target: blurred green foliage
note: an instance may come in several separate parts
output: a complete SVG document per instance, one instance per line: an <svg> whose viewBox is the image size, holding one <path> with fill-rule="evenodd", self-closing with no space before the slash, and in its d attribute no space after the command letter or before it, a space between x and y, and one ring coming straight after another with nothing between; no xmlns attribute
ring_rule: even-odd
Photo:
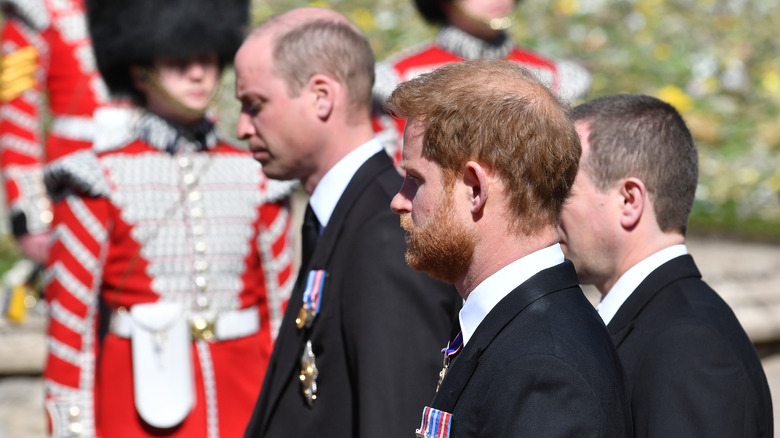
<svg viewBox="0 0 780 438"><path fill-rule="evenodd" d="M524 0L517 6L514 26L509 30L517 43L547 56L571 59L585 66L594 76L590 98L617 93L638 93L656 96L675 106L686 119L700 150L700 182L690 230L718 230L739 236L752 237L763 235L780 242L780 61L780 33L776 23L780 22L780 11L775 0ZM367 33L378 60L433 38L437 30L421 21L412 0L324 0L312 2L299 0L255 0L253 18L256 22L294 7L309 5L331 7L345 14Z"/></svg>
<svg viewBox="0 0 780 438"><path fill-rule="evenodd" d="M0 234L0 273L3 273L12 267L15 261L20 258L21 254L13 237L9 234ZM2 303L0 303L0 307L2 307Z"/></svg>

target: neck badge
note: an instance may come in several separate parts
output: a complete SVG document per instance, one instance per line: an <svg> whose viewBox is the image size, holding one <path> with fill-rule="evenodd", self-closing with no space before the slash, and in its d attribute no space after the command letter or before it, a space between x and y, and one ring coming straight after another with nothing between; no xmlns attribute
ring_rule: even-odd
<svg viewBox="0 0 780 438"><path fill-rule="evenodd" d="M451 342L448 342L447 346L441 350L441 351L444 356L443 363L443 367L439 375L439 380L437 384L436 391L438 391L448 371L451 360L451 358L455 355L462 349L463 345L463 339L462 332L459 332L455 339Z"/></svg>
<svg viewBox="0 0 780 438"><path fill-rule="evenodd" d="M299 379L301 381L303 394L308 405L311 407L317 398L317 379L319 372L316 363L316 358L313 352L311 340L308 340L301 358L301 369Z"/></svg>

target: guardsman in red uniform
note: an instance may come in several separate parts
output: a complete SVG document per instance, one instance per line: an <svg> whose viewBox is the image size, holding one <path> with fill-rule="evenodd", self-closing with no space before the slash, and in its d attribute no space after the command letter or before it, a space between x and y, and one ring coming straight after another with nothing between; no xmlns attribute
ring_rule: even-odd
<svg viewBox="0 0 780 438"><path fill-rule="evenodd" d="M518 0L415 0L416 7L428 23L441 27L435 40L395 55L377 65L374 98L376 110L372 121L378 138L397 165L401 159L401 143L405 122L389 116L382 109L387 99L398 84L448 63L485 58L497 58L511 60L529 69L562 100L572 102L585 96L590 88L591 76L585 69L570 61L549 58L517 46L505 31L512 25L512 12Z"/></svg>
<svg viewBox="0 0 780 438"><path fill-rule="evenodd" d="M96 68L89 35L86 24L83 0L0 0L5 21L0 36L0 161L13 233L18 239L22 250L26 257L41 263L45 261L49 226L52 219L51 204L43 184L43 167L47 163L72 152L90 148L94 133L93 115L97 108L106 103L108 94Z"/></svg>
<svg viewBox="0 0 780 438"><path fill-rule="evenodd" d="M88 0L88 18L98 66L113 95L131 98L138 106L137 111L126 111L127 120L116 129L99 129L92 150L75 153L48 166L44 179L54 201L53 238L45 273L45 293L50 309L47 362L44 373L47 411L53 437L69 436L218 438L240 436L248 421L261 386L284 305L294 280L288 193L291 185L269 180L247 150L221 140L206 113L224 67L231 63L249 15L247 0Z"/></svg>

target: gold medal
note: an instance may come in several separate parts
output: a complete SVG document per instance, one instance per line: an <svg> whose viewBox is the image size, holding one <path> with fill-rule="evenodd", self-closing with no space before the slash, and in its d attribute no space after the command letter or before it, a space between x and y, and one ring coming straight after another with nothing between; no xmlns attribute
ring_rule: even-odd
<svg viewBox="0 0 780 438"><path fill-rule="evenodd" d="M445 358L444 364L442 369L439 374L439 378L436 389L437 393L445 377L448 370L449 364L449 362L448 358Z"/></svg>
<svg viewBox="0 0 780 438"><path fill-rule="evenodd" d="M298 329L302 329L306 326L310 326L311 323L307 322L309 312L306 305L304 304L299 311L297 317L295 321Z"/></svg>

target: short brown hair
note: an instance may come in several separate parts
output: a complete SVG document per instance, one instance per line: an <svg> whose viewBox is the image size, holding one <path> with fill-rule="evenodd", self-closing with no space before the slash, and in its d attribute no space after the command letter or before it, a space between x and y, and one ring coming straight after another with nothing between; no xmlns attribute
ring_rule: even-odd
<svg viewBox="0 0 780 438"><path fill-rule="evenodd" d="M635 177L643 181L653 202L655 215L660 229L665 232L676 231L686 234L688 220L694 200L698 177L698 155L692 136L680 114L671 105L653 97L641 95L614 95L600 98L580 105L573 109L574 121L586 123L590 129L588 140L590 151L582 167L593 180L597 189L605 191L618 180L629 177Z"/></svg>
<svg viewBox="0 0 780 438"><path fill-rule="evenodd" d="M517 231L529 233L549 224L557 224L562 206L576 177L581 150L579 139L569 115L567 107L525 69L508 61L484 59L446 65L399 85L389 98L389 109L397 116L418 119L423 125L423 155L440 165L448 179L460 173L468 160L474 160L496 172L505 186Z"/></svg>
<svg viewBox="0 0 780 438"><path fill-rule="evenodd" d="M286 81L291 95L296 96L300 93L301 88L314 74L324 74L334 78L346 88L351 102L359 108L371 108L371 92L374 81L374 56L368 40L354 27L342 22L328 19L315 19L295 26L275 36L273 40L274 71L276 75Z"/></svg>

